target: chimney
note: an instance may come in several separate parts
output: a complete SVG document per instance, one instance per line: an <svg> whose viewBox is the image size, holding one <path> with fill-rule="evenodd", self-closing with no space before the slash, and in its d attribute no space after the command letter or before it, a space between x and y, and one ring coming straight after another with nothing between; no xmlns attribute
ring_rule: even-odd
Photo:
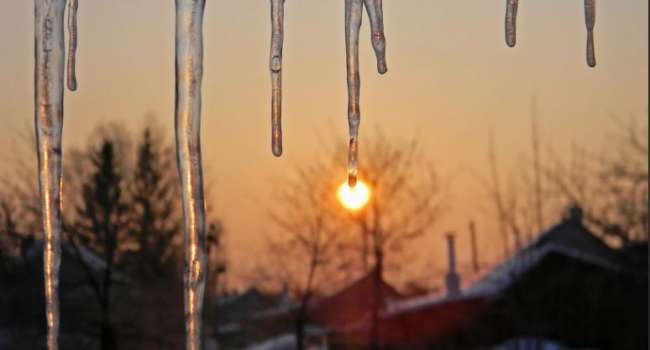
<svg viewBox="0 0 650 350"><path fill-rule="evenodd" d="M470 233L471 253L472 264L474 271L475 272L479 272L480 266L479 267L478 256L476 237L476 232L475 225L474 221L470 221L469 226Z"/></svg>
<svg viewBox="0 0 650 350"><path fill-rule="evenodd" d="M447 297L455 297L460 295L460 278L456 271L455 243L455 237L453 233L449 233L446 237L447 237L448 250L448 272L445 278L447 293Z"/></svg>

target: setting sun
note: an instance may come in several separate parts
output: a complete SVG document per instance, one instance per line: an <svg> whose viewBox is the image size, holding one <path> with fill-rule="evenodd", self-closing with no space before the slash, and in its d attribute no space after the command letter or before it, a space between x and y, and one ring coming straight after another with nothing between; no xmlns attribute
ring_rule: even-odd
<svg viewBox="0 0 650 350"><path fill-rule="evenodd" d="M366 205L370 197L370 189L364 182L359 180L354 187L350 187L346 181L339 187L337 193L337 197L344 207L350 210L357 210L361 208Z"/></svg>

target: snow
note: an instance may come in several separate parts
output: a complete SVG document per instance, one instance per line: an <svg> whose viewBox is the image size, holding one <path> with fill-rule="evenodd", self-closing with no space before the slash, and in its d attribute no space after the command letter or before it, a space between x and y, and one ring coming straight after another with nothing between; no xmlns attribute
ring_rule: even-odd
<svg viewBox="0 0 650 350"><path fill-rule="evenodd" d="M530 245L494 269L487 275L467 290L467 295L481 295L497 293L506 288L518 277L534 267L546 256L553 253L562 255L604 268L617 271L623 269L615 259L611 250L581 226L576 226L566 221L552 227L541 235Z"/></svg>
<svg viewBox="0 0 650 350"><path fill-rule="evenodd" d="M558 343L547 339L533 338L515 338L517 339L512 339L494 347L493 350L507 350L511 349L528 350L569 350L573 349L562 345Z"/></svg>
<svg viewBox="0 0 650 350"><path fill-rule="evenodd" d="M275 338L247 347L246 350L292 350L296 348L296 342L294 334L284 334Z"/></svg>

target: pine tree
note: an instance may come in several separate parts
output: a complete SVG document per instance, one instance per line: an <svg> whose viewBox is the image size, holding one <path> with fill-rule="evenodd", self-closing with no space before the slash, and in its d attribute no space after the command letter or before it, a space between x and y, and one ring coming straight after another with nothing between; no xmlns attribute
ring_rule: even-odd
<svg viewBox="0 0 650 350"><path fill-rule="evenodd" d="M177 242L176 238L180 233L180 208L178 204L178 189L177 178L171 152L166 152L149 127L143 131L141 141L138 147L133 180L130 190L133 206L133 228L131 234L133 240L137 242L138 250L133 257L135 271L142 274L146 278L158 278L169 275L174 272L177 260L173 248Z"/></svg>
<svg viewBox="0 0 650 350"><path fill-rule="evenodd" d="M113 281L113 277L128 227L128 209L123 192L123 176L113 141L105 139L97 150L92 151L90 155L92 169L91 173L82 185L82 199L81 204L77 209L77 218L74 227L82 243L103 258L105 265L102 276L92 281L102 310L101 321L101 346L103 350L107 350L116 348L111 319L111 292Z"/></svg>

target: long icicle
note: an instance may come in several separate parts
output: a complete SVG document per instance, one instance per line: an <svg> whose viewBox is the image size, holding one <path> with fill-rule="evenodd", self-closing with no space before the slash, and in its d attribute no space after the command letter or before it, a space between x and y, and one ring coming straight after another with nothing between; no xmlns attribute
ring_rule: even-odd
<svg viewBox="0 0 650 350"><path fill-rule="evenodd" d="M77 32L77 22L78 0L68 0L68 32L69 36L68 45L67 70L67 86L69 90L74 91L77 89L76 66L76 61L77 41L78 37Z"/></svg>
<svg viewBox="0 0 650 350"><path fill-rule="evenodd" d="M61 177L64 80L64 16L66 0L35 0L35 123L37 147L41 212L44 235L44 247L43 255L47 334L47 349L52 350L58 349L59 312L58 287L58 279L60 263L61 215Z"/></svg>
<svg viewBox="0 0 650 350"><path fill-rule="evenodd" d="M205 0L176 0L176 102L175 113L177 157L183 203L185 259L184 278L184 290L186 345L187 350L201 350L201 330L202 308L204 293L206 261L205 234L205 210L200 139L201 95L203 52L202 26Z"/></svg>
<svg viewBox="0 0 650 350"><path fill-rule="evenodd" d="M272 86L272 154L277 157L281 156L283 151L282 144L282 129L281 125L282 111L282 57L284 30L284 0L270 0L271 6L271 16L272 30L270 54L270 67Z"/></svg>
<svg viewBox="0 0 650 350"><path fill-rule="evenodd" d="M359 105L360 93L359 59L358 57L359 45L359 35L362 19L362 15L363 5L362 0L345 0L345 34L347 73L348 96L348 113L349 135L348 172L348 183L350 187L356 186L358 171L357 165L358 151L358 132L360 121L360 107Z"/></svg>
<svg viewBox="0 0 650 350"><path fill-rule="evenodd" d="M595 67L596 65L593 30L595 25L595 0L584 0L585 18L587 33L587 42L586 55L587 63L589 67Z"/></svg>
<svg viewBox="0 0 650 350"><path fill-rule="evenodd" d="M506 42L509 47L514 47L516 44L516 26L517 18L518 0L507 0L506 8L505 25L505 30Z"/></svg>
<svg viewBox="0 0 650 350"><path fill-rule="evenodd" d="M387 72L386 53L385 54L386 45L383 20L383 9L382 0L364 0L364 4L368 15L371 28L371 39L377 62L377 69L380 74L384 74Z"/></svg>

